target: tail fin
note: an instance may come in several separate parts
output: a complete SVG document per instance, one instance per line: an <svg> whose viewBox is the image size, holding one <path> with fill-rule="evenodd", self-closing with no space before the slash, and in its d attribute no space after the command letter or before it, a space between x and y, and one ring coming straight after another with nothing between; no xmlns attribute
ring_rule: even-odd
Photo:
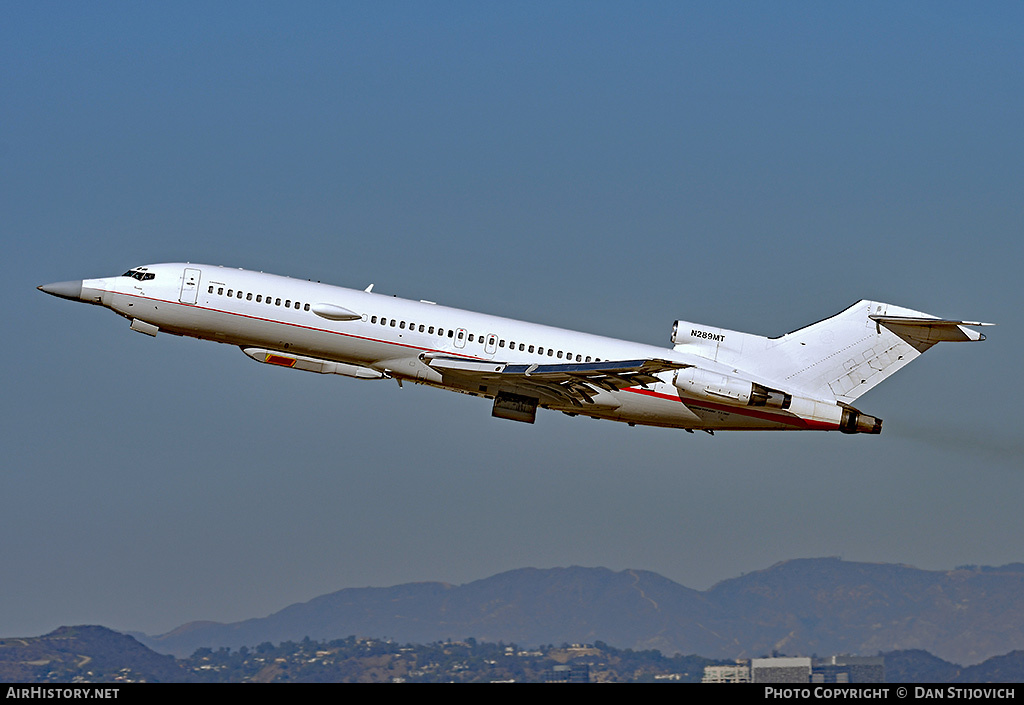
<svg viewBox="0 0 1024 705"><path fill-rule="evenodd" d="M708 340L678 342L677 348L705 356L774 382L787 392L849 404L896 372L939 341L982 341L986 336L966 326L985 326L994 324L941 319L920 312L884 303L862 300L834 316L777 338L767 338L745 334L719 335L720 342L736 342L737 346L717 344L712 352Z"/></svg>
<svg viewBox="0 0 1024 705"><path fill-rule="evenodd" d="M834 395L838 402L850 403L889 377L938 342L947 341L976 341L985 339L983 335L966 327L992 324L939 319L924 313L888 304L863 300L835 316L784 336L768 351L776 366L785 365L785 379L797 387L823 395Z"/></svg>

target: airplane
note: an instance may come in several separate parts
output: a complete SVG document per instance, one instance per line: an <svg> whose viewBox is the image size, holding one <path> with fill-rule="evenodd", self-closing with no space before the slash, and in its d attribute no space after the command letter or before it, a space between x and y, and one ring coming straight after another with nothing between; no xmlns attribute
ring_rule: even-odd
<svg viewBox="0 0 1024 705"><path fill-rule="evenodd" d="M36 288L57 297L103 306L130 320L130 329L152 337L161 332L238 346L252 360L273 366L371 380L394 379L492 399L493 417L534 424L538 408L624 423L714 432L720 430L836 430L848 434L880 434L882 421L851 406L854 401L940 341L983 341L986 336L970 328L995 324L944 319L886 303L862 300L831 317L781 336L767 337L679 320L673 326L668 349L380 294L371 289L357 290L248 270L189 263L167 263L135 267L119 276L52 283Z"/></svg>

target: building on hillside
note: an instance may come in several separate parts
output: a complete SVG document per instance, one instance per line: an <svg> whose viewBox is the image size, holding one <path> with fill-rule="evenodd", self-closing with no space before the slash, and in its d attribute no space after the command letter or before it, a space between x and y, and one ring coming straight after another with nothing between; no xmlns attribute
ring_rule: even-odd
<svg viewBox="0 0 1024 705"><path fill-rule="evenodd" d="M811 683L885 683L884 658L880 656L872 657L834 656L824 659L812 659Z"/></svg>
<svg viewBox="0 0 1024 705"><path fill-rule="evenodd" d="M811 670L811 657L781 657L779 658L769 658L751 659L750 663L751 677L751 682L758 683L805 683L810 682Z"/></svg>
<svg viewBox="0 0 1024 705"><path fill-rule="evenodd" d="M745 683L750 682L750 666L746 663L738 663L734 665L714 666L706 666L704 669L704 674L702 678L702 683Z"/></svg>
<svg viewBox="0 0 1024 705"><path fill-rule="evenodd" d="M736 665L722 666L705 666L702 682L713 683L753 682L758 683L885 683L884 657L833 656L826 658L790 657L752 659L748 661L738 661Z"/></svg>
<svg viewBox="0 0 1024 705"><path fill-rule="evenodd" d="M552 667L546 676L545 682L554 683L562 682L569 683L585 683L590 682L589 664L573 664L571 665L557 665Z"/></svg>

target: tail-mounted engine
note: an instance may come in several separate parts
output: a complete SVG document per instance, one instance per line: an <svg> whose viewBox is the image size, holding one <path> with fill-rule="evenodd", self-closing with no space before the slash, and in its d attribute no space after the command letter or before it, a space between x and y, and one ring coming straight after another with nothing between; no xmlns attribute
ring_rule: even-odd
<svg viewBox="0 0 1024 705"><path fill-rule="evenodd" d="M877 434L881 432L882 420L865 414L849 406L797 396L747 380L698 368L687 368L678 371L673 381L675 386L688 396L734 406L755 407L784 411L786 416L801 420L802 425L794 425L794 427L837 429L846 434Z"/></svg>
<svg viewBox="0 0 1024 705"><path fill-rule="evenodd" d="M772 389L751 381L694 367L680 370L675 374L674 385L680 390L688 394L700 397L709 397L724 403L742 406L764 407L779 409L788 409L792 402L792 395L778 390Z"/></svg>
<svg viewBox="0 0 1024 705"><path fill-rule="evenodd" d="M851 407L843 407L842 416L839 430L844 433L849 434L863 433L872 434L881 434L882 420L862 413Z"/></svg>

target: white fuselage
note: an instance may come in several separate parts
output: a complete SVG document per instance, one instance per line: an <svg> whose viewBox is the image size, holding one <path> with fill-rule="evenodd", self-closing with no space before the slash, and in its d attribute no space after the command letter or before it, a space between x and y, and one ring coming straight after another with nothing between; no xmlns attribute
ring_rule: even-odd
<svg viewBox="0 0 1024 705"><path fill-rule="evenodd" d="M424 357L441 355L469 360L546 365L644 359L691 362L694 356L683 352L411 300L252 271L207 265L172 263L136 268L136 275L83 280L81 300L101 304L132 320L134 329L154 335L161 331L239 346L260 362L273 362L271 356L258 358L249 351L276 352L340 363L355 377L390 377L491 398L502 391L501 385L481 384L457 375L441 374L426 363ZM672 383L672 372L662 373L657 382L620 390L602 391L584 407L542 398L539 406L576 414L640 424L695 429L836 429L839 423L774 409L746 408L706 398L690 398ZM332 320L332 311L352 312L351 320Z"/></svg>

